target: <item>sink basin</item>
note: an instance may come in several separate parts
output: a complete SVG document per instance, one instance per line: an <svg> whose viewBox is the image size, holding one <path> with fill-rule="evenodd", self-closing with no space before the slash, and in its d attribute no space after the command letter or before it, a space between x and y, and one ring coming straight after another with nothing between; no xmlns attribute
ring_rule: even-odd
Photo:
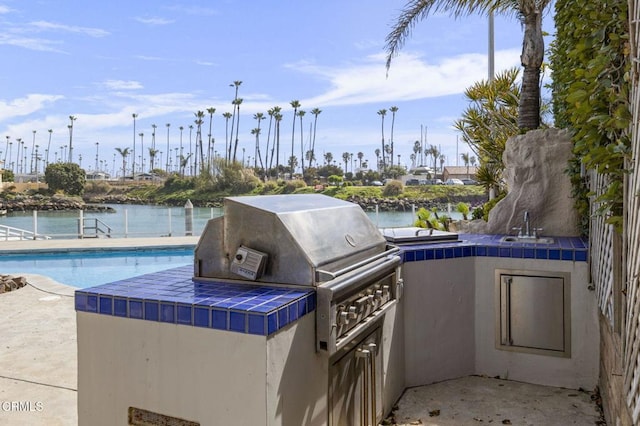
<svg viewBox="0 0 640 426"><path fill-rule="evenodd" d="M545 244L552 244L556 241L551 237L540 237L536 238L528 237L506 236L499 241L504 242L522 242L526 243Z"/></svg>

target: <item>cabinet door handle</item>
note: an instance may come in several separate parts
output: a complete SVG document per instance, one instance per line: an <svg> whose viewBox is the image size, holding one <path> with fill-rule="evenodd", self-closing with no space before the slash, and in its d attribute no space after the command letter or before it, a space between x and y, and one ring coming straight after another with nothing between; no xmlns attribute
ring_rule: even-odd
<svg viewBox="0 0 640 426"><path fill-rule="evenodd" d="M511 285L513 281L511 276L502 276L501 285L501 322L500 326L501 340L501 345L511 345L510 315L511 291Z"/></svg>

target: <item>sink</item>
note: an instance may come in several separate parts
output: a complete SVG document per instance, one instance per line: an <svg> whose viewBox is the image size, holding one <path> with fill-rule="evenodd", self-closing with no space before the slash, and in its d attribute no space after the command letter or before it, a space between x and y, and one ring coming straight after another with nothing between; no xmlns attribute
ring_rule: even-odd
<svg viewBox="0 0 640 426"><path fill-rule="evenodd" d="M504 242L519 242L541 244L552 244L556 241L551 237L539 237L535 238L531 237L506 236L505 236L499 241Z"/></svg>

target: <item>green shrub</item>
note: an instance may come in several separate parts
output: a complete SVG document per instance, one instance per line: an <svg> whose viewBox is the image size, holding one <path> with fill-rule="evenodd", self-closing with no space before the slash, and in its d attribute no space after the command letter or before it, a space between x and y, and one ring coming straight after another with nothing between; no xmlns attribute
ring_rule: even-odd
<svg viewBox="0 0 640 426"><path fill-rule="evenodd" d="M52 192L62 191L69 195L80 195L83 193L86 180L86 173L78 164L72 163L57 163L48 165L45 171L45 181Z"/></svg>
<svg viewBox="0 0 640 426"><path fill-rule="evenodd" d="M85 186L85 194L109 194L112 188L108 182L104 181L88 181Z"/></svg>
<svg viewBox="0 0 640 426"><path fill-rule="evenodd" d="M400 195L403 191L404 190L404 186L401 181L397 180L390 180L385 186L382 192L383 196L396 196Z"/></svg>
<svg viewBox="0 0 640 426"><path fill-rule="evenodd" d="M281 193L284 194L289 194L294 193L297 189L307 187L306 183L302 180L289 180L291 181L286 181L286 182L283 187Z"/></svg>
<svg viewBox="0 0 640 426"><path fill-rule="evenodd" d="M488 216L491 209L501 200L506 196L506 193L503 193L493 199L486 202L483 207L483 216L482 218L486 221L488 221Z"/></svg>
<svg viewBox="0 0 640 426"><path fill-rule="evenodd" d="M263 195L267 194L272 193L278 188L278 184L276 182L272 181L266 181L260 188L259 193Z"/></svg>

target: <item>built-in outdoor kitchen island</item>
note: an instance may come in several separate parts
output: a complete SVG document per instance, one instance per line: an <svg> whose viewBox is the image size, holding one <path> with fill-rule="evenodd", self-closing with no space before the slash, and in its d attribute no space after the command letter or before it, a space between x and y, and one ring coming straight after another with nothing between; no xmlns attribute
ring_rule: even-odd
<svg viewBox="0 0 640 426"><path fill-rule="evenodd" d="M381 421L406 388L477 373L547 385L590 389L596 386L598 373L598 326L593 293L588 289L587 249L582 239L565 237L543 242L503 241L501 236L464 234L404 240L382 235L356 205L318 195L235 197L225 200L225 217L211 220L195 249L194 265L76 291L78 338L78 416L80 425L155 424L196 425L241 424L264 425L369 425Z"/></svg>

